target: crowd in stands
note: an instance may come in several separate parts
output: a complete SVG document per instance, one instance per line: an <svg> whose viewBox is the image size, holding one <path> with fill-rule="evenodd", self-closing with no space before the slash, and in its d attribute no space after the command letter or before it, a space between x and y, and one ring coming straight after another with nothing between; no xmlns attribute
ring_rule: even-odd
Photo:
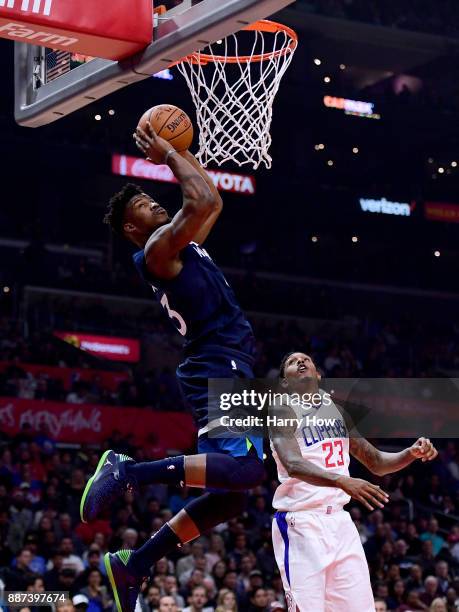
<svg viewBox="0 0 459 612"><path fill-rule="evenodd" d="M15 438L5 439L0 454L0 589L39 592L44 590L69 592L80 611L99 612L111 610L113 604L102 558L107 550L138 547L166 521L199 492L195 489L175 488L159 485L144 487L139 495L128 493L112 507L110 514L90 524L81 524L78 513L79 502L87 476L95 470L101 450L83 446L77 450L58 448L25 427ZM459 609L459 459L456 442L446 442L438 460L428 466L415 464L401 473L385 477L378 482L389 492L391 500L385 509L370 513L354 502L348 508L360 534L369 563L375 596L379 610L451 612ZM284 593L273 555L271 536L271 500L277 484L272 462L268 461L265 483L251 492L249 505L244 515L219 526L192 543L185 545L153 566L150 580L142 585L141 612L177 612L181 610L188 612L270 612L286 610ZM142 448L134 448L129 441L118 438L117 449L139 460L147 458ZM358 476L360 470L356 467L351 470Z"/></svg>
<svg viewBox="0 0 459 612"><path fill-rule="evenodd" d="M298 321L292 320L283 321L273 320L267 317L253 319L257 357L255 369L256 377L277 377L279 361L286 352L295 348L309 352L325 376L337 378L362 377L426 377L453 375L459 368L459 328L452 322L445 321L426 329L421 321L402 320L396 324L377 320L353 320L352 336L346 326L329 337L319 331L307 333ZM26 339L21 327L5 318L0 321L0 395L28 399L63 401L74 403L97 403L115 405L147 406L162 410L184 410L183 403L172 368L150 364L143 358L140 364L133 367L121 366L124 377L115 388L106 388L97 372L82 380L81 371L96 368L101 370L114 368L107 361L97 362L94 357L67 345L62 341L45 332L32 333ZM165 350L171 352L176 350L177 360L181 357L175 344L177 339L174 330L150 317L143 320L143 326L137 330L144 343L161 343ZM54 378L46 369L30 371L26 364L35 364L70 368L69 383L66 387L60 379ZM85 319L85 311L80 304L72 323L77 324Z"/></svg>

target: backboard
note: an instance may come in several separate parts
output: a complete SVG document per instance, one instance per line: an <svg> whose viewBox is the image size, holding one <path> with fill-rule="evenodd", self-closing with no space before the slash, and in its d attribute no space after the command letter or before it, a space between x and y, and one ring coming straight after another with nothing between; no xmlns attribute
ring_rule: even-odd
<svg viewBox="0 0 459 612"><path fill-rule="evenodd" d="M15 42L15 119L22 126L36 127L53 122L115 91L134 83L148 78L192 52L205 48L209 43L225 37L258 20L269 16L290 4L294 0L185 0L162 15L156 16L153 41L144 51L126 60L118 62L96 58L86 58L66 52L52 50L37 46Z"/></svg>

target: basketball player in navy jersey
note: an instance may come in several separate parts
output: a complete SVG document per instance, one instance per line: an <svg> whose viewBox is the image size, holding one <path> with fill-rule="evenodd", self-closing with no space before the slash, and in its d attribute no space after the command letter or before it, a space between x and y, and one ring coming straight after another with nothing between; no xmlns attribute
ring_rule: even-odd
<svg viewBox="0 0 459 612"><path fill-rule="evenodd" d="M137 145L148 159L163 160L171 169L181 186L183 199L182 209L171 219L163 207L136 185L128 184L112 198L105 220L113 229L138 247L132 258L142 278L152 287L152 295L161 305L170 321L185 338L185 358L176 371L185 396L192 408L198 425L198 455L180 456L152 462L137 463L130 458L110 450L103 454L94 474L87 483L80 505L80 514L83 521L93 520L126 490L146 484L159 483L211 489L185 507L136 551L125 550L105 554L105 566L114 594L118 612L133 612L143 577L148 576L154 563L177 546L196 538L203 532L241 513L244 509L247 490L260 484L264 478L262 438L247 437L223 439L209 437L207 384L209 378L252 378L254 339L251 327L242 312L224 276L201 246L211 230L222 209L222 201L210 178L190 152L179 153L166 141L156 135L152 129L145 132L138 128L134 137Z"/></svg>

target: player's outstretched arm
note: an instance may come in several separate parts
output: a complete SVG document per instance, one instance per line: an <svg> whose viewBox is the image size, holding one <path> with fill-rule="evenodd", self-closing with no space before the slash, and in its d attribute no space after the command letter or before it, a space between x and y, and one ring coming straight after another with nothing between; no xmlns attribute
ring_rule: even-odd
<svg viewBox="0 0 459 612"><path fill-rule="evenodd" d="M206 171L192 153L188 150L180 153L180 155L196 168L206 182L215 200L215 209L202 226L194 238L195 242L201 245L205 241L218 218L223 208L223 201L216 187Z"/></svg>
<svg viewBox="0 0 459 612"><path fill-rule="evenodd" d="M145 247L145 257L148 268L155 275L161 278L172 278L178 273L179 260L178 256L181 250L194 240L203 225L215 211L218 205L207 183L200 172L188 161L174 150L168 142L156 135L150 126L149 134L137 127L135 137L136 143L140 150L147 156L162 157L172 170L182 189L183 201L182 207L170 222L157 230L148 241Z"/></svg>
<svg viewBox="0 0 459 612"><path fill-rule="evenodd" d="M364 438L350 438L350 453L374 474L381 476L401 470L417 459L421 459L422 462L431 461L437 457L438 452L428 438L421 437L410 447L398 453L391 453L380 451L373 445Z"/></svg>

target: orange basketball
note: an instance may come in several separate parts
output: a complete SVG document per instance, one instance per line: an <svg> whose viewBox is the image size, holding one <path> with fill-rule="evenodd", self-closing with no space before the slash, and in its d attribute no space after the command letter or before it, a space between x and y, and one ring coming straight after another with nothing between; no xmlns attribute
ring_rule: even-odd
<svg viewBox="0 0 459 612"><path fill-rule="evenodd" d="M193 126L191 120L185 112L176 106L167 104L161 104L153 107L147 110L141 117L138 126L145 130L149 122L157 135L170 142L173 147L179 152L184 151L190 147L193 137Z"/></svg>

